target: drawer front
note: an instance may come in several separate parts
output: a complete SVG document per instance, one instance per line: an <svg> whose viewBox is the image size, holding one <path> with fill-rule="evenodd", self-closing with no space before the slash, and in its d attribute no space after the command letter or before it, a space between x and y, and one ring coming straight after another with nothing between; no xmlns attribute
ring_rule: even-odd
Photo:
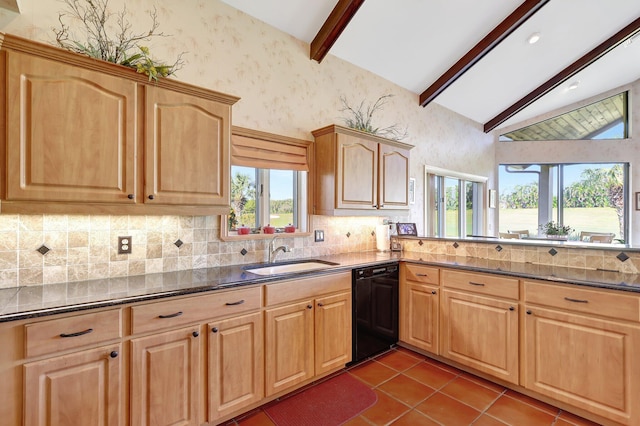
<svg viewBox="0 0 640 426"><path fill-rule="evenodd" d="M429 284L435 285L439 285L440 270L438 268L416 264L408 263L404 264L406 276L406 280L414 281Z"/></svg>
<svg viewBox="0 0 640 426"><path fill-rule="evenodd" d="M445 287L455 288L461 290L482 294L517 300L519 297L519 280L515 278L510 278L490 274L472 273L442 269L442 282Z"/></svg>
<svg viewBox="0 0 640 426"><path fill-rule="evenodd" d="M31 357L58 352L117 339L122 337L121 314L120 308L106 311L90 313L35 323L25 325L26 347L26 356Z"/></svg>
<svg viewBox="0 0 640 426"><path fill-rule="evenodd" d="M576 286L557 285L530 281L524 281L524 288L525 302L559 308L568 310L613 318L640 322L640 295L624 294L619 292L595 289L587 289Z"/></svg>
<svg viewBox="0 0 640 426"><path fill-rule="evenodd" d="M351 272L345 272L331 275L325 275L303 279L291 280L273 283L265 285L265 302L267 306L271 306L303 299L314 298L321 295L340 291L351 290L352 282L352 277Z"/></svg>
<svg viewBox="0 0 640 426"><path fill-rule="evenodd" d="M220 318L261 308L262 295L261 286L246 288L173 300L161 301L132 307L132 333L134 334L180 326L217 318Z"/></svg>

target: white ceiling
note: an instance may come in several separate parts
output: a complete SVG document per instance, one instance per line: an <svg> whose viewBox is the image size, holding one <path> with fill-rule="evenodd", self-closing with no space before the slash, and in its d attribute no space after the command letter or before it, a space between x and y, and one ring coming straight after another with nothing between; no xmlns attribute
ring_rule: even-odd
<svg viewBox="0 0 640 426"><path fill-rule="evenodd" d="M435 99L436 103L478 122L484 124L640 16L640 0L551 0L541 9ZM523 2L519 0L366 0L332 48L329 53L381 76L419 95ZM501 125L505 126L596 95L640 79L640 36L636 36L632 43L620 46ZM226 3L307 43L311 42L337 2L333 0L221 0ZM535 31L541 34L540 42L531 45L526 40ZM568 91L569 84L576 81L580 83L577 89Z"/></svg>

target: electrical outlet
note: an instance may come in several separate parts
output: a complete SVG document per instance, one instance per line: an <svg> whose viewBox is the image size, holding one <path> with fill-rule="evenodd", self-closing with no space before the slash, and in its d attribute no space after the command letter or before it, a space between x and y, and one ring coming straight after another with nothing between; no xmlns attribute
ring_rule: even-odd
<svg viewBox="0 0 640 426"><path fill-rule="evenodd" d="M118 238L118 254L131 254L132 252L132 237L130 236L121 236L119 237Z"/></svg>
<svg viewBox="0 0 640 426"><path fill-rule="evenodd" d="M315 230L315 242L323 242L324 240L324 231L322 230Z"/></svg>

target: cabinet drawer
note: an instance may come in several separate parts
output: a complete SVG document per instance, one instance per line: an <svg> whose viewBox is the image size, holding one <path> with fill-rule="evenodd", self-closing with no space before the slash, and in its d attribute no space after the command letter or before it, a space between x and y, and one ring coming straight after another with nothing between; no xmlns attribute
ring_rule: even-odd
<svg viewBox="0 0 640 426"><path fill-rule="evenodd" d="M26 347L26 357L32 357L62 351L111 340L121 338L121 309L90 313L25 325Z"/></svg>
<svg viewBox="0 0 640 426"><path fill-rule="evenodd" d="M549 284L531 281L524 281L524 298L526 303L537 304L596 315L638 322L640 318L640 296L605 290L580 288L579 286L568 286Z"/></svg>
<svg viewBox="0 0 640 426"><path fill-rule="evenodd" d="M472 273L459 271L445 270L441 270L443 286L477 293L512 299L519 299L519 283L518 279L499 276L491 274Z"/></svg>
<svg viewBox="0 0 640 426"><path fill-rule="evenodd" d="M416 281L428 284L439 285L439 281L440 271L438 268L432 267L416 264L409 263L405 263L406 280Z"/></svg>
<svg viewBox="0 0 640 426"><path fill-rule="evenodd" d="M352 280L351 272L346 272L330 275L325 275L303 279L290 280L269 284L265 286L265 305L270 306L302 299L312 298L329 293L347 290L351 290Z"/></svg>
<svg viewBox="0 0 640 426"><path fill-rule="evenodd" d="M227 316L261 308L262 293L260 285L254 287L198 296L152 303L132 307L132 334L159 330Z"/></svg>

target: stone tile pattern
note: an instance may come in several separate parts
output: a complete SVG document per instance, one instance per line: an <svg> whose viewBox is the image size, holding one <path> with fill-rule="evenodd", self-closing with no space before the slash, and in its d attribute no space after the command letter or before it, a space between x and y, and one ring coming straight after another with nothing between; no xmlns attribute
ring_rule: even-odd
<svg viewBox="0 0 640 426"><path fill-rule="evenodd" d="M553 247L558 254L553 255L549 252L551 247L547 245L533 246L525 246L507 243L503 239L499 242L457 241L457 247L454 247L454 242L450 240L421 239L414 239L400 238L404 251L423 253L427 256L423 259L428 260L428 255L439 256L443 255L474 258L508 262L526 263L555 266L615 271L627 274L637 274L640 269L640 252L626 251L621 246L620 250L576 247L570 247L558 245ZM623 251L629 258L623 262L616 257ZM499 244L502 250L495 250Z"/></svg>
<svg viewBox="0 0 640 426"><path fill-rule="evenodd" d="M221 266L262 262L267 260L269 239L226 242L220 241L220 216L125 216L79 215L4 215L0 216L0 288L72 282ZM279 236L278 244L287 244L293 249L291 253L279 253L278 260L375 250L375 235L371 235L380 219L373 217L339 218L312 215L309 229L324 229L326 241L315 243L312 236ZM132 254L122 255L117 253L118 236L132 236ZM43 255L36 250L44 244L52 250ZM174 244L179 238L183 243L179 248ZM247 251L246 256L241 254L242 248Z"/></svg>

